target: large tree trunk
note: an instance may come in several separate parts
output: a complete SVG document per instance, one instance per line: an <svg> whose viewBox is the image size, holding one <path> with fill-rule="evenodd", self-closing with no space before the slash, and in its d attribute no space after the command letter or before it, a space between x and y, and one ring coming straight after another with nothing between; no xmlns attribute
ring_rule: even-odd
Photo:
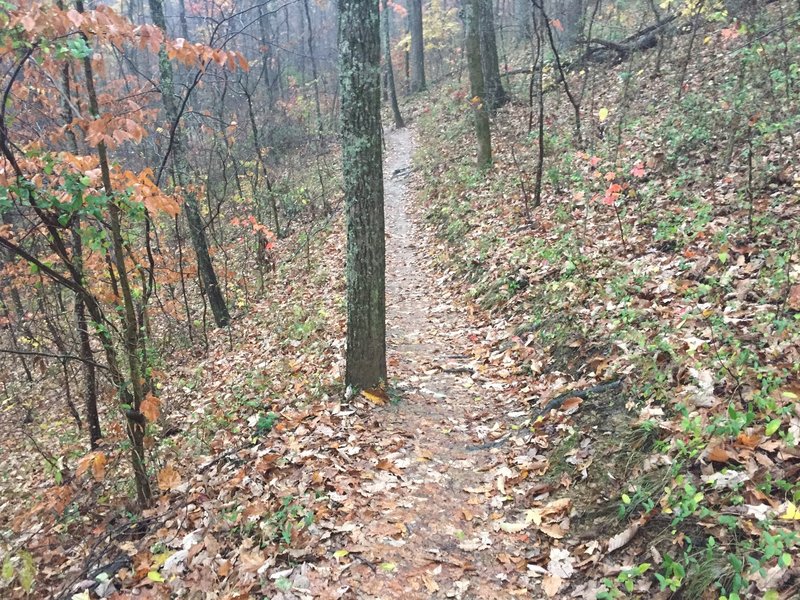
<svg viewBox="0 0 800 600"><path fill-rule="evenodd" d="M216 276L209 252L205 229L196 196L192 193L185 193L184 205L194 250L197 258L199 275L210 305L217 326L225 326L231 321L224 297ZM187 178L189 167L186 158L186 143L184 130L179 120L178 106L175 101L172 66L162 45L159 54L159 65L162 99L167 117L174 129L173 136L172 152L177 183L183 190L187 189L189 182ZM166 33L166 26L162 0L149 0L151 15L154 24Z"/></svg>
<svg viewBox="0 0 800 600"><path fill-rule="evenodd" d="M493 111L507 102L508 98L500 79L498 54L496 41L492 0L478 0L478 27L480 48L481 64L484 83L485 100L489 110Z"/></svg>
<svg viewBox="0 0 800 600"><path fill-rule="evenodd" d="M382 161L380 126L380 37L378 0L339 0L339 30L343 173L347 226L347 339L346 384L360 388L373 387L386 380L385 306L385 248Z"/></svg>
<svg viewBox="0 0 800 600"><path fill-rule="evenodd" d="M491 136L488 111L485 98L484 79L482 67L480 37L479 32L480 28L479 17L481 0L467 0L465 13L466 47L472 103L478 147L477 164L480 169L490 168L492 161Z"/></svg>
<svg viewBox="0 0 800 600"><path fill-rule="evenodd" d="M382 0L382 15L384 30L384 57L386 73L386 86L388 89L391 108L396 129L400 129L404 127L404 122L399 107L396 90L391 54L390 18L387 0Z"/></svg>
<svg viewBox="0 0 800 600"><path fill-rule="evenodd" d="M410 0L409 15L411 39L410 63L411 74L410 91L413 93L426 90L426 82L424 64L424 45L423 30L422 7L422 0Z"/></svg>

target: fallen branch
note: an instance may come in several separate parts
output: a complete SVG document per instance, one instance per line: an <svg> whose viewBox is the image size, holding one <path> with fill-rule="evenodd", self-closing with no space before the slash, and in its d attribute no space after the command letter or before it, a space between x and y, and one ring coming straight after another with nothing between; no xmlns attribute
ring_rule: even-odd
<svg viewBox="0 0 800 600"><path fill-rule="evenodd" d="M535 423L539 418L544 416L551 411L559 409L565 402L569 398L577 397L585 400L592 395L606 392L621 387L623 380L614 380L614 381L603 383L581 390L575 390L564 393L552 399L532 417L531 422ZM467 446L467 451L475 451L495 448L504 445L510 437L512 432L509 432L497 440L484 444L472 446Z"/></svg>
<svg viewBox="0 0 800 600"><path fill-rule="evenodd" d="M596 38L581 41L578 43L588 46L583 56L570 66L572 70L587 61L606 62L615 60L619 62L625 59L632 53L646 50L656 47L659 42L656 33L677 19L679 15L671 15L654 24L644 28L618 41L613 41Z"/></svg>

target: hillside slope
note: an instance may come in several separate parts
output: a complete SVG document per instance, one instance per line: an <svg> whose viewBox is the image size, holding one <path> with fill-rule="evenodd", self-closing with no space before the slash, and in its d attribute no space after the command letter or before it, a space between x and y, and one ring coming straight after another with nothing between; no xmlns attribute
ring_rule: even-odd
<svg viewBox="0 0 800 600"><path fill-rule="evenodd" d="M678 30L657 48L632 54L620 64L592 64L566 78L573 94L582 98L582 144L576 145L573 110L560 82L545 72L545 133L542 206L533 207L537 159L536 106L526 107L528 81L516 83L517 101L502 109L493 120L494 167L483 176L474 167L471 112L458 83L431 95L419 111L417 125L424 146L418 154L420 213L441 240L433 253L452 284L473 299L496 329L478 363L502 365L536 410L570 389L578 392L564 404L574 416L546 417L511 435L517 443L553 448L541 498L570 497L574 503L570 534L555 545L569 553L600 597L794 597L798 592L797 551L800 456L800 250L796 239L800 220L798 19L789 3L773 3L754 20L707 20L696 35ZM562 575L555 595L590 597L582 577ZM579 392L606 382L621 382L624 391L587 396Z"/></svg>

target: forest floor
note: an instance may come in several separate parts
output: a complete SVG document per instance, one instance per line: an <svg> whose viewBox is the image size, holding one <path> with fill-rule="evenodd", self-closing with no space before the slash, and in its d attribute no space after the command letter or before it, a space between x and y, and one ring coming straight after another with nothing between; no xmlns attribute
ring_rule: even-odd
<svg viewBox="0 0 800 600"><path fill-rule="evenodd" d="M199 340L170 341L158 378L161 415L148 429L148 460L158 492L154 505L140 514L133 505L122 430L111 414L103 414L106 442L87 455L85 441L66 420L54 421L58 391L6 406L0 428L0 542L4 553L0 597L245 599L540 598L742 598L795 599L800 589L800 483L800 380L800 228L800 147L795 144L798 107L773 101L761 138L750 147L754 121L739 123L725 105L765 106L775 72L755 68L759 80L741 97L739 68L725 57L747 49L730 29L711 29L689 75L659 52L633 54L629 62L592 71L584 106L586 149L574 148L571 109L560 94L546 94L545 177L541 207L530 202L538 151L531 110L518 100L502 108L493 120L494 167L484 173L475 169L473 125L462 82L450 81L403 106L412 127L388 134L385 173L389 381L386 395L364 391L349 398L342 388L345 336L344 219L338 207L277 242L278 266L258 291L230 283L234 323ZM672 56L686 56L687 35L675 39ZM787 48L776 42L766 49L779 59ZM519 80L513 96L526 98L527 83Z"/></svg>
<svg viewBox="0 0 800 600"><path fill-rule="evenodd" d="M363 528L358 537L358 560L338 579L362 597L501 597L527 593L496 559L500 549L494 543L490 515L502 506L491 507L490 499L507 468L497 454L486 449L470 451L479 430L488 414L506 413L509 398L503 394L507 384L491 375L475 382L470 364L474 352L469 312L442 287L425 251L429 246L410 215L411 195L406 183L411 169L414 136L408 128L391 133L386 171L388 348L393 382L400 398L380 412L380 437L399 440L402 445L385 457L386 470L366 486L375 489L362 515Z"/></svg>
<svg viewBox="0 0 800 600"><path fill-rule="evenodd" d="M544 577L551 594L573 573L573 559L568 551L542 544L528 529L536 526L552 542L567 535L571 500L532 501L538 493L547 498L552 488L535 477L547 471L549 463L542 446L506 442L504 420L518 420L529 413L522 391L509 381L506 369L479 370L475 364L482 351L481 342L493 331L447 288L433 266L429 253L436 245L415 222L411 191L407 186L414 143L412 130L404 129L390 134L386 174L388 349L395 401L375 411L376 430L363 432L360 443L386 447L374 470L354 496L366 499L347 542L342 545L335 565L314 567L317 577L329 572L332 587L348 588L356 598L496 598L531 597L532 577Z"/></svg>

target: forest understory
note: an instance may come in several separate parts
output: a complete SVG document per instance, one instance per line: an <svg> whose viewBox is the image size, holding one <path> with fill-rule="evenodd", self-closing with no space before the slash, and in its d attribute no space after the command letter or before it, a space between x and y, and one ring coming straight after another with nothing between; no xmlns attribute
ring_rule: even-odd
<svg viewBox="0 0 800 600"><path fill-rule="evenodd" d="M524 45L502 53L502 80L510 99L491 114L492 167L476 168L474 101L460 60L423 90L400 100L406 127L394 128L388 108L383 116L388 380L382 389L345 388L345 217L335 172L340 150L320 135L282 165L295 211L279 237L237 205L230 225L240 236L211 255L224 265L231 323L214 329L205 298L186 298L149 324L165 341L152 369L144 445L154 498L148 508L139 507L128 438L108 385L100 387L104 439L92 450L65 403L81 393L68 387L75 365L57 361L7 308L0 333L20 353L0 365L0 531L0 597L76 600L139 598L299 599L304 598L647 598L787 600L800 597L800 76L800 6L777 0L755 16L723 17L689 1L675 19L692 23L641 45L627 37L653 19L649 2L642 22L624 16L626 7L597 16L602 35L618 42L583 47L561 65ZM270 258L259 263L250 247L265 247ZM15 274L33 287L37 272ZM242 167L260 172L256 158ZM256 194L245 182L238 194Z"/></svg>

